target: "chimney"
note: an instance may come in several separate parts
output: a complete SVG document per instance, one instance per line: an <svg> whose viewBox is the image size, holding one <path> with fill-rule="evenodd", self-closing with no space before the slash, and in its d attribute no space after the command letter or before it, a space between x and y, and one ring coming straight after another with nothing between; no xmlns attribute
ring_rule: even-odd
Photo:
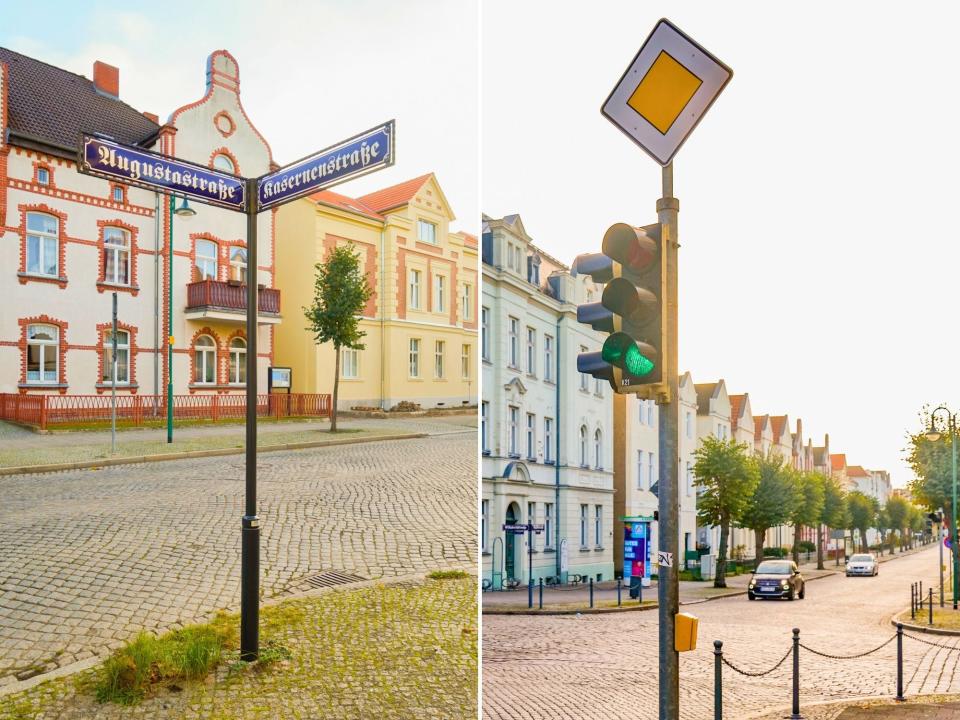
<svg viewBox="0 0 960 720"><path fill-rule="evenodd" d="M115 98L119 98L119 69L113 66L100 61L95 61L93 71L94 76L93 79L96 89L103 94Z"/></svg>
<svg viewBox="0 0 960 720"><path fill-rule="evenodd" d="M149 120L159 125L159 115L149 112L143 111L143 115Z"/></svg>

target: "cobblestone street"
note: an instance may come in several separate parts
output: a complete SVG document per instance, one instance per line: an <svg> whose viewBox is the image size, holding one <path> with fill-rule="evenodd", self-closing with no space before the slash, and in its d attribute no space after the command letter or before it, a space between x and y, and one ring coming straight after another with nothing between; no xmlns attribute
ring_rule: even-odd
<svg viewBox="0 0 960 720"><path fill-rule="evenodd" d="M240 529L244 492L242 455L124 466L103 469L0 478L4 501L0 514L0 675L0 685L113 649L143 628L163 629L203 619L214 609L237 607L239 601ZM378 442L262 455L259 464L259 513L262 519L261 573L263 596L269 597L308 588L307 579L325 571L341 571L367 580L475 563L476 431L462 421L432 420L412 423L410 431L435 433L423 439Z"/></svg>
<svg viewBox="0 0 960 720"><path fill-rule="evenodd" d="M577 718L581 720L651 720L657 718L657 612L598 615L532 616L485 615L483 619L483 717L489 720ZM799 627L802 643L827 654L851 655L873 649L895 634L889 618L909 604L911 582L923 580L926 589L937 573L937 549L933 548L883 564L877 578L846 578L841 574L810 582L805 601L750 601L742 596L683 606L683 610L700 617L698 650L681 655L681 718L693 720L713 717L713 640L723 640L725 657L744 670L756 672L771 668L791 647L791 628ZM801 704L881 695L894 696L896 684L896 646L894 642L862 659L836 660L801 651ZM724 669L724 716L741 720L780 708L790 707L790 659L767 677L749 678ZM904 639L904 673L906 695L960 692L959 652ZM925 640L960 648L960 638L918 635Z"/></svg>

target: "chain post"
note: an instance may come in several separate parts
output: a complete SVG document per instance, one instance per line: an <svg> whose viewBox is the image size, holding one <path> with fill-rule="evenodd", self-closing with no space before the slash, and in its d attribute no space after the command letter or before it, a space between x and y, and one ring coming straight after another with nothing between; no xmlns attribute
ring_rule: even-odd
<svg viewBox="0 0 960 720"><path fill-rule="evenodd" d="M591 576L589 579L589 602L591 610L594 606L594 598L593 579Z"/></svg>
<svg viewBox="0 0 960 720"><path fill-rule="evenodd" d="M539 609L543 610L543 585L544 587L543 577L539 577Z"/></svg>
<svg viewBox="0 0 960 720"><path fill-rule="evenodd" d="M903 624L898 622L897 625L897 690L896 701L902 702L906 699L903 694Z"/></svg>
<svg viewBox="0 0 960 720"><path fill-rule="evenodd" d="M800 630L797 628L793 628L793 675L792 698L792 713L789 720L803 720L800 710L799 697L799 670Z"/></svg>
<svg viewBox="0 0 960 720"><path fill-rule="evenodd" d="M714 653L715 659L714 668L715 672L714 693L714 720L722 720L722 671L723 655L722 648L723 642L719 640L714 640Z"/></svg>
<svg viewBox="0 0 960 720"><path fill-rule="evenodd" d="M621 605L621 588L622 580L618 577L617 584L617 606L620 607Z"/></svg>

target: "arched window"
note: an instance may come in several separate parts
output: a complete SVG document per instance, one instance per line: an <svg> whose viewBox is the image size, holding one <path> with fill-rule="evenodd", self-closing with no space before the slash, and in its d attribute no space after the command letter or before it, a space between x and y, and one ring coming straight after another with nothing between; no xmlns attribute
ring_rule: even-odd
<svg viewBox="0 0 960 720"><path fill-rule="evenodd" d="M209 240L201 239L196 241L195 250L195 264L200 280L210 279L217 280L218 247L216 243Z"/></svg>
<svg viewBox="0 0 960 720"><path fill-rule="evenodd" d="M602 468L602 433L599 428L595 431L594 438L595 462L595 466L598 470Z"/></svg>
<svg viewBox="0 0 960 720"><path fill-rule="evenodd" d="M26 216L26 273L57 277L59 272L59 220L55 217L39 213L29 212Z"/></svg>
<svg viewBox="0 0 960 720"><path fill-rule="evenodd" d="M130 376L130 359L129 332L122 330L117 330L117 384L128 384ZM112 329L106 329L103 335L103 366L101 376L102 383L108 384L113 382L113 362Z"/></svg>
<svg viewBox="0 0 960 720"><path fill-rule="evenodd" d="M27 374L26 378L28 383L57 383L59 366L59 327L46 325L29 325L27 329Z"/></svg>
<svg viewBox="0 0 960 720"><path fill-rule="evenodd" d="M126 285L130 284L130 241L128 232L122 228L112 227L105 227L103 237L104 245L103 254L104 282L112 284Z"/></svg>
<svg viewBox="0 0 960 720"><path fill-rule="evenodd" d="M230 341L229 370L229 382L232 384L245 384L246 380L246 343L244 339L237 337Z"/></svg>
<svg viewBox="0 0 960 720"><path fill-rule="evenodd" d="M580 429L580 465L584 467L588 466L587 432L587 429L584 424Z"/></svg>
<svg viewBox="0 0 960 720"><path fill-rule="evenodd" d="M204 335L197 338L195 342L195 355L194 382L198 384L214 384L216 380L216 345L213 339L208 336Z"/></svg>
<svg viewBox="0 0 960 720"><path fill-rule="evenodd" d="M223 153L217 153L213 159L213 167L218 170L224 171L235 175L235 165L229 156Z"/></svg>
<svg viewBox="0 0 960 720"><path fill-rule="evenodd" d="M247 276L247 253L246 248L238 246L232 246L230 249L230 275L232 280L237 280L241 282L246 282Z"/></svg>

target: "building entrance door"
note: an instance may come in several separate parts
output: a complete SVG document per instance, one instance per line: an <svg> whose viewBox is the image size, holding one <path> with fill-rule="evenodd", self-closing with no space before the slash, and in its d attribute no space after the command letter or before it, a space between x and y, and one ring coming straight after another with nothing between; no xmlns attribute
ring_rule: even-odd
<svg viewBox="0 0 960 720"><path fill-rule="evenodd" d="M507 532L505 539L505 550L504 554L505 566L505 575L508 580L516 578L516 549L517 545L516 541L517 535L511 532ZM508 507L505 518L505 524L515 524L519 522L519 508L516 503L511 503Z"/></svg>

